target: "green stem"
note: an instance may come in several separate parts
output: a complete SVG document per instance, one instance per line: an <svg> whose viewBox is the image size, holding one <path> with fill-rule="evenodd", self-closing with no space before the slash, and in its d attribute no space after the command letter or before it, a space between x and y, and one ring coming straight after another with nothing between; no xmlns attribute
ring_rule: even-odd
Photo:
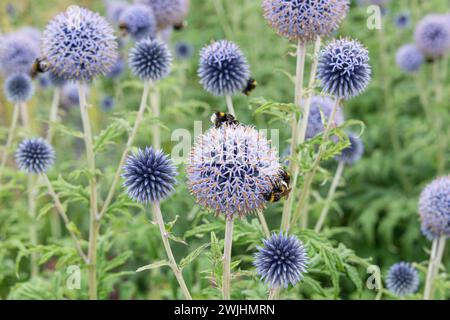
<svg viewBox="0 0 450 320"><path fill-rule="evenodd" d="M30 173L28 176L28 212L30 219L29 231L30 241L35 248L38 244L37 219L36 221L37 211L36 203L37 193L37 185L35 182L34 176ZM31 255L31 277L35 277L39 274L38 257L37 253L33 252Z"/></svg>
<svg viewBox="0 0 450 320"><path fill-rule="evenodd" d="M13 112L10 129L9 130L7 139L2 156L2 158L0 166L0 179L3 172L4 167L5 167L8 155L9 152L13 142L18 122L20 106L19 105L15 105L13 111Z"/></svg>
<svg viewBox="0 0 450 320"><path fill-rule="evenodd" d="M231 296L231 261L232 239L234 223L234 217L226 217L225 235L224 244L223 268L223 283L222 281L223 299L226 300L230 300Z"/></svg>
<svg viewBox="0 0 450 320"><path fill-rule="evenodd" d="M159 203L152 203L152 207L154 216L156 217L156 221L159 227L165 250L169 260L170 265L174 273L186 300L192 300L192 298L187 287L182 274L182 270L178 266L174 257L168 238L168 234L165 228L165 225L161 211Z"/></svg>
<svg viewBox="0 0 450 320"><path fill-rule="evenodd" d="M337 168L336 172L329 190L325 203L315 227L315 232L319 233L325 221L332 203L334 196L345 166L345 163L342 161L340 161Z"/></svg>
<svg viewBox="0 0 450 320"><path fill-rule="evenodd" d="M267 238L270 237L270 230L268 226L267 222L263 213L262 210L257 210L257 214L262 227L264 233Z"/></svg>
<svg viewBox="0 0 450 320"><path fill-rule="evenodd" d="M234 107L233 103L232 98L230 95L226 95L225 97L226 103L228 109L228 113L234 116L236 116L235 113Z"/></svg>
<svg viewBox="0 0 450 320"><path fill-rule="evenodd" d="M60 88L56 86L54 92L53 96L51 108L49 116L49 121L47 135L47 140L50 144L52 143L53 135L52 124L58 121L58 112L60 97Z"/></svg>
<svg viewBox="0 0 450 320"><path fill-rule="evenodd" d="M146 106L146 101L147 101L151 85L147 80L144 84L144 88L138 112L137 111L136 117L133 128L130 135L129 135L127 143L123 152L118 166L115 173L114 178L105 201L97 218L97 220L101 220L101 219L106 212L111 202L115 192L118 183L120 178L120 173L134 141L144 117Z"/></svg>
<svg viewBox="0 0 450 320"><path fill-rule="evenodd" d="M294 103L300 107L303 93L304 74L306 53L306 47L304 42L298 41L297 46L297 50L296 54L297 58L296 69L295 88ZM289 229L289 225L292 203L294 196L293 195L284 201L281 224L281 229L285 231ZM295 155L296 153L298 135L297 132L297 119L296 114L297 113L293 112L291 120L291 143L290 150L291 156ZM297 160L291 159L289 167L289 172L296 172L298 165ZM292 185L294 189L297 183L295 173L294 175Z"/></svg>
<svg viewBox="0 0 450 320"><path fill-rule="evenodd" d="M156 88L150 92L150 102L152 110L153 115L158 121L160 117L160 95L159 91ZM155 149L158 150L161 148L161 136L159 123L156 123L152 125L152 144Z"/></svg>
<svg viewBox="0 0 450 320"><path fill-rule="evenodd" d="M85 88L83 83L77 82L78 87L80 110L83 126L88 168L90 172L89 184L90 192L90 216L89 239L89 243L88 258L89 262L88 273L89 293L89 297L92 301L97 299L97 277L96 273L97 255L97 241L99 230L99 223L97 219L97 193L95 171L96 171L95 164L95 156L93 148L93 137L87 108L86 93Z"/></svg>
<svg viewBox="0 0 450 320"><path fill-rule="evenodd" d="M430 300L434 299L435 283L435 279L438 274L444 251L446 242L446 236L442 236L433 240L432 246L426 279L424 294L424 300Z"/></svg>

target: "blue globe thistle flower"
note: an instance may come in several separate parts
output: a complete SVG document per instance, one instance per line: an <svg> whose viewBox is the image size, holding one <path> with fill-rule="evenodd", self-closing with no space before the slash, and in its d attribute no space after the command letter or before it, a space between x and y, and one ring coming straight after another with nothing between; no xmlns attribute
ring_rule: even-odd
<svg viewBox="0 0 450 320"><path fill-rule="evenodd" d="M200 53L200 60L198 72L200 79L200 83L203 85L204 89L214 95L220 96L227 95L233 95L242 91L246 87L250 74L249 66L246 58L236 44L226 40L221 40L210 45L202 49Z"/></svg>
<svg viewBox="0 0 450 320"><path fill-rule="evenodd" d="M6 78L4 85L4 89L5 95L8 100L13 103L20 103L28 101L32 97L34 93L34 87L31 78L27 74L19 73L18 74L14 74Z"/></svg>
<svg viewBox="0 0 450 320"><path fill-rule="evenodd" d="M45 74L40 74L38 77L38 83L41 88L46 89L50 87L51 85L51 83L49 78L49 74L47 73L43 73Z"/></svg>
<svg viewBox="0 0 450 320"><path fill-rule="evenodd" d="M403 296L413 294L418 291L419 283L419 276L417 270L409 263L404 262L400 262L395 264L389 269L387 277L387 287L389 291L398 296Z"/></svg>
<svg viewBox="0 0 450 320"><path fill-rule="evenodd" d="M84 8L80 8L72 5L67 11L59 14L50 21L45 30L42 39L42 53L49 64L50 69L58 75L73 81L90 81L100 75L104 75L109 72L112 66L117 59L117 44L112 27L106 20L98 14Z"/></svg>
<svg viewBox="0 0 450 320"><path fill-rule="evenodd" d="M53 147L45 140L41 138L34 138L30 139L26 139L21 142L18 147L15 154L16 162L20 170L28 173L39 174L46 173L54 163L55 159L55 153Z"/></svg>
<svg viewBox="0 0 450 320"><path fill-rule="evenodd" d="M264 16L270 26L276 30L279 35L292 40L299 40L303 42L313 41L318 37L327 37L337 30L347 13L349 4L348 0L311 0L307 1L303 0L263 0Z"/></svg>
<svg viewBox="0 0 450 320"><path fill-rule="evenodd" d="M126 8L130 6L128 2L120 0L105 0L106 14L107 19L112 23L116 25L120 24L119 23L119 19L121 15Z"/></svg>
<svg viewBox="0 0 450 320"><path fill-rule="evenodd" d="M217 128L212 128L198 138L191 152L187 168L188 187L191 193L195 196L198 203L206 208L214 211L218 215L222 213L227 217L243 216L265 207L266 201L263 195L273 188L273 178L279 174L280 168L276 150L272 148L265 136L252 127L241 125L229 125L225 124Z"/></svg>
<svg viewBox="0 0 450 320"><path fill-rule="evenodd" d="M426 186L421 193L419 200L419 212L421 223L421 228L423 233L429 240L433 240L442 236L450 237L450 176L445 176L436 179Z"/></svg>
<svg viewBox="0 0 450 320"><path fill-rule="evenodd" d="M133 74L143 80L157 81L162 79L170 73L172 57L167 45L163 42L158 40L145 39L136 43L135 47L131 49L129 56L129 65Z"/></svg>
<svg viewBox="0 0 450 320"><path fill-rule="evenodd" d="M318 79L322 82L323 90L328 94L341 98L348 99L356 96L363 92L367 87L371 78L371 68L369 64L369 55L367 50L357 40L343 39L332 41L328 46L321 51L318 64Z"/></svg>
<svg viewBox="0 0 450 320"><path fill-rule="evenodd" d="M267 239L263 240L264 247L257 247L258 251L255 255L254 265L255 265L257 274L272 288L288 287L289 284L294 285L301 281L307 271L307 265L309 261L306 250L302 242L294 236L283 235L280 231L280 235L274 234Z"/></svg>
<svg viewBox="0 0 450 320"><path fill-rule="evenodd" d="M323 96L314 96L311 100L310 113L309 113L307 129L306 130L305 139L310 139L323 132L324 130L324 125L331 115L333 108L335 104L335 100L329 97ZM335 115L334 120L334 126L338 126L342 125L344 121L344 117L341 108L338 108ZM323 120L322 115L324 118Z"/></svg>
<svg viewBox="0 0 450 320"><path fill-rule="evenodd" d="M417 47L416 45L412 44L407 44L398 49L396 56L396 62L399 67L404 71L411 73L417 72L424 63L424 57L421 51Z"/></svg>
<svg viewBox="0 0 450 320"><path fill-rule="evenodd" d="M120 16L119 21L119 27L136 40L140 40L146 38L155 38L157 30L156 27L156 22L154 14L151 8L147 6L139 4L135 4L128 7L124 10Z"/></svg>
<svg viewBox="0 0 450 320"><path fill-rule="evenodd" d="M398 29L403 29L407 28L410 24L411 20L411 16L409 12L404 12L397 15L394 20L396 27L400 28Z"/></svg>
<svg viewBox="0 0 450 320"><path fill-rule="evenodd" d="M177 59L184 60L188 59L192 57L194 53L194 47L190 44L186 42L177 42L175 45L175 55Z"/></svg>
<svg viewBox="0 0 450 320"><path fill-rule="evenodd" d="M112 110L114 108L115 104L114 98L111 96L105 96L101 101L101 109L106 112L108 112Z"/></svg>
<svg viewBox="0 0 450 320"><path fill-rule="evenodd" d="M155 151L151 146L144 149L139 149L136 153L132 154L127 158L126 163L123 167L123 172L122 176L125 180L123 186L127 188L127 192L132 199L143 204L147 204L160 201L168 197L170 193L174 190L174 186L176 182L176 169L169 157L161 151Z"/></svg>
<svg viewBox="0 0 450 320"><path fill-rule="evenodd" d="M35 49L39 51L40 49L40 45L42 34L41 30L38 29L34 27L26 26L17 30L14 34L17 36L22 36L27 39L35 45Z"/></svg>
<svg viewBox="0 0 450 320"><path fill-rule="evenodd" d="M117 78L121 75L122 75L125 69L125 62L123 58L121 57L119 57L109 72L106 76L107 77L112 79Z"/></svg>
<svg viewBox="0 0 450 320"><path fill-rule="evenodd" d="M39 54L39 47L22 34L14 33L15 34L10 34L3 37L0 49L0 71L6 76L15 73L28 73Z"/></svg>
<svg viewBox="0 0 450 320"><path fill-rule="evenodd" d="M158 27L161 30L182 23L186 17L188 13L189 9L189 0L136 0L133 2L143 4L148 6L152 8L156 18Z"/></svg>
<svg viewBox="0 0 450 320"><path fill-rule="evenodd" d="M359 161L361 159L364 152L364 145L362 141L359 137L352 133L348 133L348 137L350 145L341 151L341 154L336 157L337 160L343 162L347 165L353 165Z"/></svg>
<svg viewBox="0 0 450 320"><path fill-rule="evenodd" d="M450 25L442 15L431 14L426 16L420 21L418 23L415 30L415 40L418 47L426 56L434 59L442 56L447 53L450 47Z"/></svg>

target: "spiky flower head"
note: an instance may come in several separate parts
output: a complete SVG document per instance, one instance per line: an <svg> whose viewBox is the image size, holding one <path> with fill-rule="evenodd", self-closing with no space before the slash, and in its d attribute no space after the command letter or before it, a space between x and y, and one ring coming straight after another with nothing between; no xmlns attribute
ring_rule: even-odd
<svg viewBox="0 0 450 320"><path fill-rule="evenodd" d="M308 118L308 122L305 137L306 139L310 139L323 132L325 127L324 125L328 120L331 115L334 106L336 102L335 100L329 97L323 96L314 96L311 100L310 112ZM344 122L344 118L342 110L339 106L334 117L334 122L333 126L340 126Z"/></svg>
<svg viewBox="0 0 450 320"><path fill-rule="evenodd" d="M407 28L410 24L411 20L411 16L409 12L402 12L395 17L394 21L397 28L402 29Z"/></svg>
<svg viewBox="0 0 450 320"><path fill-rule="evenodd" d="M192 45L186 42L184 42L180 41L182 42L177 42L175 45L175 55L178 59L183 60L184 60L188 59L192 57L194 53L194 49Z"/></svg>
<svg viewBox="0 0 450 320"><path fill-rule="evenodd" d="M369 55L367 49L362 46L358 41L349 39L341 39L333 41L325 48L320 53L318 65L318 78L321 82L323 87L323 91L331 95L341 98L348 99L356 96L363 92L367 87L371 78L371 68L369 64Z"/></svg>
<svg viewBox="0 0 450 320"><path fill-rule="evenodd" d="M200 79L200 83L203 85L204 89L214 95L220 96L227 95L233 95L240 92L246 87L250 74L249 66L246 58L236 44L226 40L221 40L203 48L200 53L200 59L198 72Z"/></svg>
<svg viewBox="0 0 450 320"><path fill-rule="evenodd" d="M19 103L28 101L32 97L34 93L34 87L31 78L27 74L19 73L10 75L10 76L6 78L4 85L4 92L6 97L10 102L15 103Z"/></svg>
<svg viewBox="0 0 450 320"><path fill-rule="evenodd" d="M54 163L55 159L55 153L53 147L45 140L41 138L34 138L30 139L26 139L21 142L18 147L15 154L16 162L20 170L29 173L37 174L46 173Z"/></svg>
<svg viewBox="0 0 450 320"><path fill-rule="evenodd" d="M126 188L129 195L133 200L143 204L147 204L160 201L168 197L170 193L174 190L174 186L176 182L176 170L170 158L161 151L155 151L151 146L144 149L139 149L127 158L126 163L123 167L123 172L122 176L125 180L123 184Z"/></svg>
<svg viewBox="0 0 450 320"><path fill-rule="evenodd" d="M22 34L14 33L4 36L2 39L0 49L0 70L2 74L6 76L15 73L29 73L34 62L39 55L39 47L25 36Z"/></svg>
<svg viewBox="0 0 450 320"><path fill-rule="evenodd" d="M340 155L337 156L336 159L343 162L347 165L353 165L358 162L361 158L364 152L364 145L360 137L357 136L353 133L349 133L348 136L349 141L350 145L342 150Z"/></svg>
<svg viewBox="0 0 450 320"><path fill-rule="evenodd" d="M419 283L419 278L417 270L409 263L403 262L399 262L390 267L387 277L387 287L389 291L398 296L403 296L413 294L418 291Z"/></svg>
<svg viewBox="0 0 450 320"><path fill-rule="evenodd" d="M407 44L398 49L396 56L396 63L403 71L411 73L417 72L424 63L424 57L421 51L417 47L416 45L412 44Z"/></svg>
<svg viewBox="0 0 450 320"><path fill-rule="evenodd" d="M279 174L280 168L276 150L270 146L269 142L264 135L251 126L225 124L217 128L212 128L198 138L191 152L187 169L188 186L191 193L195 196L198 203L206 208L214 210L216 214L223 214L228 217L243 216L265 207L266 201L262 196L273 188L273 179Z"/></svg>
<svg viewBox="0 0 450 320"><path fill-rule="evenodd" d="M133 74L143 80L157 81L162 79L170 73L172 57L167 45L163 42L159 40L144 39L138 42L130 52L129 57L129 65Z"/></svg>
<svg viewBox="0 0 450 320"><path fill-rule="evenodd" d="M112 67L108 74L105 76L113 79L118 77L124 72L125 68L125 62L123 58L121 57L119 57Z"/></svg>
<svg viewBox="0 0 450 320"><path fill-rule="evenodd" d="M434 14L426 15L416 26L415 33L415 41L419 49L428 57L433 59L438 58L447 53L450 48L450 23L447 22L445 16Z"/></svg>
<svg viewBox="0 0 450 320"><path fill-rule="evenodd" d="M433 240L442 236L450 237L450 176L445 176L436 179L426 186L421 193L419 200L419 212L422 232L428 239Z"/></svg>
<svg viewBox="0 0 450 320"><path fill-rule="evenodd" d="M132 38L136 40L140 40L146 38L155 38L157 32L156 25L155 17L153 11L150 7L140 4L134 4L136 5L131 5L124 10L120 16L119 21L119 26L125 30Z"/></svg>
<svg viewBox="0 0 450 320"><path fill-rule="evenodd" d="M280 234L274 234L267 239L263 240L264 247L257 247L258 251L255 255L254 262L257 274L272 288L288 287L289 284L296 285L304 276L307 271L307 266L309 261L304 244L294 236L283 235L280 231Z"/></svg>
<svg viewBox="0 0 450 320"><path fill-rule="evenodd" d="M157 21L158 27L161 30L182 23L186 17L188 13L189 9L189 0L136 0L133 2L144 4L152 8L154 12Z"/></svg>
<svg viewBox="0 0 450 320"><path fill-rule="evenodd" d="M130 6L128 2L120 0L105 0L106 14L107 19L112 23L116 25L120 24L119 23L119 19L121 15L126 8Z"/></svg>
<svg viewBox="0 0 450 320"><path fill-rule="evenodd" d="M348 0L263 0L264 16L270 26L276 30L279 35L292 40L306 42L313 41L318 37L327 37L339 28L347 13L349 4Z"/></svg>
<svg viewBox="0 0 450 320"><path fill-rule="evenodd" d="M87 9L75 6L71 6L64 12L59 14L50 21L45 30L43 35L41 49L43 57L48 61L50 69L55 73L69 80L76 81L90 81L96 77L108 73L117 58L117 44L112 26L102 16Z"/></svg>

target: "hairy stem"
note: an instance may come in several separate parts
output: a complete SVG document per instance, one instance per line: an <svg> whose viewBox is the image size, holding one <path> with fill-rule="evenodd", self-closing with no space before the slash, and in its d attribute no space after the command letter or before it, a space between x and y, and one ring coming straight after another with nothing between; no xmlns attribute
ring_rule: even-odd
<svg viewBox="0 0 450 320"><path fill-rule="evenodd" d="M315 227L315 230L317 233L321 231L321 227L322 228L327 216L333 200L334 196L336 190L343 172L345 165L344 161L340 161L339 163L335 174L331 185L323 208L320 215Z"/></svg>
<svg viewBox="0 0 450 320"><path fill-rule="evenodd" d="M307 214L306 209L305 212L301 212L306 208L312 183L325 151L325 147L324 147L328 140L331 129L334 123L335 116L341 102L341 99L336 99L335 103L333 107L332 112L328 120L327 125L323 133L323 140L321 144L317 155L313 163L311 170L307 173L300 195L297 208L292 220L292 225L295 225L302 214L305 215ZM302 221L308 221L306 219ZM307 227L304 224L303 227Z"/></svg>
<svg viewBox="0 0 450 320"><path fill-rule="evenodd" d="M21 114L21 118L23 127L30 133L32 132L31 122L30 119L26 103L20 103L19 106Z"/></svg>
<svg viewBox="0 0 450 320"><path fill-rule="evenodd" d="M86 93L85 88L83 83L77 82L78 88L80 109L83 126L85 144L88 166L90 176L89 180L90 192L90 216L89 239L89 249L88 254L89 266L88 271L89 293L89 297L92 301L97 299L97 278L96 274L97 254L97 240L99 228L98 227L99 223L97 219L97 193L95 171L95 157L93 147L93 137L87 108Z"/></svg>
<svg viewBox="0 0 450 320"><path fill-rule="evenodd" d="M8 134L7 140L4 149L0 166L0 178L1 176L4 168L6 164L7 159L9 150L11 148L14 138L18 122L20 106L19 105L15 105L13 109L13 113L12 117L11 124Z"/></svg>
<svg viewBox="0 0 450 320"><path fill-rule="evenodd" d="M435 284L435 279L438 274L444 251L446 242L446 236L442 236L433 240L432 246L426 279L424 294L424 300L431 300L434 298Z"/></svg>
<svg viewBox="0 0 450 320"><path fill-rule="evenodd" d="M231 296L231 260L232 240L234 224L234 217L229 217L231 218L226 217L225 235L224 244L223 268L223 280L222 284L223 298L225 300L230 300Z"/></svg>
<svg viewBox="0 0 450 320"><path fill-rule="evenodd" d="M262 210L257 210L257 214L262 227L264 233L266 237L270 237L270 230L268 226L267 222L263 213Z"/></svg>
<svg viewBox="0 0 450 320"><path fill-rule="evenodd" d="M304 42L298 41L297 46L297 53L296 51L297 59L296 69L295 88L294 103L300 107L303 91L304 71L305 67L306 47ZM289 225L292 203L294 196L290 196L285 202L284 201L282 214L281 229L285 231L289 229ZM298 135L297 134L297 118L295 112L293 112L291 120L291 138L290 153L292 157L296 152ZM294 172L297 165L296 161L290 160L289 171ZM296 178L295 175L291 186L295 186L296 182Z"/></svg>
<svg viewBox="0 0 450 320"><path fill-rule="evenodd" d="M226 95L225 97L228 110L228 113L234 116L235 116L235 112L233 103L232 98L230 95Z"/></svg>
<svg viewBox="0 0 450 320"><path fill-rule="evenodd" d="M136 115L133 128L130 135L129 135L127 143L121 157L119 164L117 168L110 188L106 199L96 220L100 220L107 211L110 204L112 200L118 183L120 178L120 173L123 166L131 148L134 142L136 136L144 117L146 106L146 102L148 98L150 87L152 85L147 80L144 84L144 88L141 100L139 109Z"/></svg>
<svg viewBox="0 0 450 320"><path fill-rule="evenodd" d="M161 211L159 203L152 203L152 207L154 216L156 217L156 221L159 227L164 246L171 267L174 273L186 300L192 300L192 298L187 287L182 274L182 270L178 266L174 257L169 241L168 236L169 236L165 228L165 225Z"/></svg>
<svg viewBox="0 0 450 320"><path fill-rule="evenodd" d="M49 117L49 121L47 135L47 141L51 144L53 139L53 135L52 124L56 122L58 119L58 113L60 98L60 89L59 87L55 87L53 95L52 103L50 112Z"/></svg>
<svg viewBox="0 0 450 320"><path fill-rule="evenodd" d="M80 240L73 230L70 227L70 220L67 215L63 206L50 181L47 175L43 174L42 176L47 186L49 195L51 196L54 202L57 211L61 217L64 222L66 227L74 242L76 249L83 260L87 264L88 258L82 249L81 245Z"/></svg>
<svg viewBox="0 0 450 320"><path fill-rule="evenodd" d="M30 241L33 246L37 246L38 244L37 219L36 221L37 211L36 200L38 191L36 181L32 174L28 174L28 212L30 220L29 231ZM39 274L38 257L37 253L33 252L31 255L31 277L35 277Z"/></svg>
<svg viewBox="0 0 450 320"><path fill-rule="evenodd" d="M152 110L153 116L158 120L159 120L160 114L160 92L156 88L150 92L150 102ZM152 125L152 144L155 149L158 150L161 148L161 136L159 123L156 123Z"/></svg>

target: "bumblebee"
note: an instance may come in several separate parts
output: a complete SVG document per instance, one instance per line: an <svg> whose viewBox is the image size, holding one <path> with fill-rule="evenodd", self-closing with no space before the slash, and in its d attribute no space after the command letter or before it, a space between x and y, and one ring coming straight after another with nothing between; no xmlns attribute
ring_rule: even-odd
<svg viewBox="0 0 450 320"><path fill-rule="evenodd" d="M36 59L32 66L30 74L31 77L34 78L40 73L44 73L48 71L49 67L49 65L47 61L45 59L41 58L36 58Z"/></svg>
<svg viewBox="0 0 450 320"><path fill-rule="evenodd" d="M185 29L187 27L187 23L184 21L178 23L174 25L173 24L173 29L176 31L180 31Z"/></svg>
<svg viewBox="0 0 450 320"><path fill-rule="evenodd" d="M244 95L249 96L254 89L256 89L257 85L257 81L253 78L249 78L249 79L246 86L242 92Z"/></svg>
<svg viewBox="0 0 450 320"><path fill-rule="evenodd" d="M128 26L124 23L120 23L118 27L119 29L119 34L121 37L125 37L127 36L129 32L128 30Z"/></svg>
<svg viewBox="0 0 450 320"><path fill-rule="evenodd" d="M288 197L291 190L290 183L290 175L285 169L281 169L275 179L273 188L267 193L263 194L264 199L269 202L272 203L280 201L283 197L287 198Z"/></svg>
<svg viewBox="0 0 450 320"><path fill-rule="evenodd" d="M211 121L215 126L216 128L220 128L222 124L227 123L225 124L232 125L238 125L239 123L235 118L233 115L227 113L221 112L215 112L211 117Z"/></svg>

